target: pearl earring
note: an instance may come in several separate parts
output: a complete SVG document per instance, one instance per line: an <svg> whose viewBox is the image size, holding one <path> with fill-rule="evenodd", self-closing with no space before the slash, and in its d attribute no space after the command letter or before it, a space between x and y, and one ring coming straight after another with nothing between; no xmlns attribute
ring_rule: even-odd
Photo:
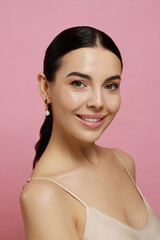
<svg viewBox="0 0 160 240"><path fill-rule="evenodd" d="M47 97L45 97L45 115L48 116L50 115L50 111L48 110Z"/></svg>

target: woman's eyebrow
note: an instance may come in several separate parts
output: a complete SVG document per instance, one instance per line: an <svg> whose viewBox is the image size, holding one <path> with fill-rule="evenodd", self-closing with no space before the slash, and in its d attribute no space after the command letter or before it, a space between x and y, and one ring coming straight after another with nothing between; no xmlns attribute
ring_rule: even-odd
<svg viewBox="0 0 160 240"><path fill-rule="evenodd" d="M69 73L66 77L73 76L77 76L91 80L91 77L88 75L78 72L73 72Z"/></svg>
<svg viewBox="0 0 160 240"><path fill-rule="evenodd" d="M66 77L72 76L76 76L88 79L89 80L93 79L91 77L90 75L89 77L89 75L78 72L73 72L69 73ZM112 76L104 80L106 81L103 82L106 82L117 79L121 80L121 79L120 75L114 75L116 76Z"/></svg>

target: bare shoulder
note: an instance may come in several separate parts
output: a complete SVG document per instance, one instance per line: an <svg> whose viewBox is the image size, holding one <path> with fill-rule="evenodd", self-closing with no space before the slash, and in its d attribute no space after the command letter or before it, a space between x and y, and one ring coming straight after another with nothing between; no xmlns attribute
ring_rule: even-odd
<svg viewBox="0 0 160 240"><path fill-rule="evenodd" d="M45 204L46 201L48 203L49 200L55 201L61 199L62 196L61 191L57 191L60 189L53 183L53 184L48 181L42 180L43 179L39 179L37 180L32 180L25 185L20 194L20 202L24 203L22 204L28 203L29 204L30 202L37 201L38 204L43 203L41 204Z"/></svg>
<svg viewBox="0 0 160 240"><path fill-rule="evenodd" d="M70 239L74 239L78 240L77 232L75 226L75 224L71 210L70 204L66 195L62 189L54 183L40 179L36 180L32 180L25 185L20 194L19 199L22 213L27 240L32 240L32 239L36 240L47 239L45 240L54 239L64 239L68 240Z"/></svg>
<svg viewBox="0 0 160 240"><path fill-rule="evenodd" d="M135 182L136 180L136 176L135 163L132 157L127 153L119 149L115 148L111 149L114 150L120 157L124 164L128 170L130 174L134 180Z"/></svg>
<svg viewBox="0 0 160 240"><path fill-rule="evenodd" d="M103 156L109 155L108 156L109 158L113 156L113 151L117 153L121 159L128 170L130 174L134 180L135 182L136 180L136 175L135 164L133 158L127 153L117 148L108 148L97 145L98 152L99 151L102 155Z"/></svg>

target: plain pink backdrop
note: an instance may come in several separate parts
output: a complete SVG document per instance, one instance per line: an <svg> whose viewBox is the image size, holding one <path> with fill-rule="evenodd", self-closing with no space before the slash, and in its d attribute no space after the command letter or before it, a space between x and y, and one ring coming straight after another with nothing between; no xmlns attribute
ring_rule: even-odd
<svg viewBox="0 0 160 240"><path fill-rule="evenodd" d="M87 0L69 0L65 1L44 0L29 1L17 0L12 1L6 0L1 0L0 5L0 25L1 45L0 43L1 91L0 97L1 103L1 122L0 126L1 134L1 165L0 172L1 180L0 217L1 239L6 240L10 240L25 239L23 225L19 203L19 196L22 186L29 177L31 173L34 154L34 145L38 138L39 130L44 118L44 105L38 91L36 79L38 72L42 71L42 65L45 49L51 41L58 33L66 28L78 25L88 25L99 28L109 34L117 44L121 51L123 57L124 65L121 88L122 98L122 103L120 111L113 122L102 136L97 142L97 144L108 147L117 147L129 153L135 159L137 174L137 184L156 214L160 217L160 106L160 81L159 77L160 61L160 16L159 12L160 8L160 0L136 0L132 1L126 0Z"/></svg>

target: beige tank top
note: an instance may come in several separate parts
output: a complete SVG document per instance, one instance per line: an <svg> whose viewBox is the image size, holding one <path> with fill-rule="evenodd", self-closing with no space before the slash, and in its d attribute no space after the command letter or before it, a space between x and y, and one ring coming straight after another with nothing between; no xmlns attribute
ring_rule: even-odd
<svg viewBox="0 0 160 240"><path fill-rule="evenodd" d="M160 220L155 214L137 186L126 167L124 166L123 162L117 153L115 151L115 153L119 159L123 166L135 185L141 196L147 209L148 213L148 219L146 224L144 228L142 229L136 229L114 218L109 216L97 209L93 207L89 206L78 197L65 187L55 180L50 178L44 177L37 177L29 178L23 187L30 181L36 179L43 179L51 181L57 184L58 185L76 199L82 204L84 205L86 212L86 219L84 231L83 235L82 240L160 240Z"/></svg>

